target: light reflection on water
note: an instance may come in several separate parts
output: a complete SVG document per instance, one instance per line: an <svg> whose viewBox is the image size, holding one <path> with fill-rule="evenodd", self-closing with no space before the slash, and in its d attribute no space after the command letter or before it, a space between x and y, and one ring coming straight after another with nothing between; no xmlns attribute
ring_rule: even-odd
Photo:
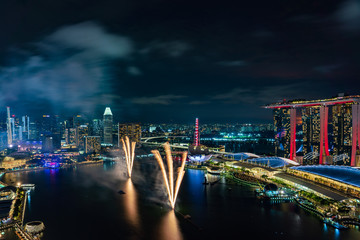
<svg viewBox="0 0 360 240"><path fill-rule="evenodd" d="M182 240L183 238L181 231L179 227L178 221L175 215L175 211L169 211L162 219L159 225L158 237L157 235L155 239L162 240Z"/></svg>
<svg viewBox="0 0 360 240"><path fill-rule="evenodd" d="M136 190L133 184L131 179L129 178L126 182L124 188L125 194L124 199L124 203L125 217L126 215L128 221L134 228L139 229L140 229L140 223L138 210L137 195Z"/></svg>
<svg viewBox="0 0 360 240"><path fill-rule="evenodd" d="M212 182L218 180L219 176L211 176L200 170L187 170L180 190L176 209L183 214L191 214L191 222L202 227L204 231L199 231L172 211L164 210L167 206L165 201L163 205L156 204L152 199L158 192L154 190L158 183L151 173L154 168L142 168L142 174L147 177L146 181L140 181L139 178L126 179L118 172L124 167L118 163L107 163L103 165L84 166L55 170L45 170L6 174L3 179L6 183L17 182L37 184L35 188L28 197L28 207L25 216L25 222L36 220L44 221L46 228L43 240L84 239L152 239L160 240L197 239L233 239L232 236L240 231L243 235L252 234L254 239L327 239L331 240L344 239L359 239L360 233L352 230L340 231L325 225L317 218L306 212L293 203L275 204L269 206L258 204L253 194L253 188L226 182L222 180L212 185L204 185L204 176L208 177L208 181ZM126 193L121 195L117 192L120 188ZM223 231L218 229L228 229ZM8 237L7 239L17 239Z"/></svg>

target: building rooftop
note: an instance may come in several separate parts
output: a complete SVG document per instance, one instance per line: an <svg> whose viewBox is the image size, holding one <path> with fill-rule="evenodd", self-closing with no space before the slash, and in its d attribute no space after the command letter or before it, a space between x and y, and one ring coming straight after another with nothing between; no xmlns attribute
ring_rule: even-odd
<svg viewBox="0 0 360 240"><path fill-rule="evenodd" d="M309 181L307 181L298 177L290 175L286 173L276 173L275 176L294 183L310 189L314 191L324 195L338 201L340 201L348 198L342 194L338 193L337 191L328 189L324 187L318 185Z"/></svg>
<svg viewBox="0 0 360 240"><path fill-rule="evenodd" d="M341 182L352 185L358 187L360 187L360 171L359 169L348 166L338 166L316 165L307 165L309 166L304 166L292 167L292 169L307 172L325 177Z"/></svg>
<svg viewBox="0 0 360 240"><path fill-rule="evenodd" d="M280 168L286 166L290 166L299 165L298 163L289 159L278 157L262 157L258 158L253 158L248 160L248 162L257 164L261 165L265 165L270 167L273 168Z"/></svg>
<svg viewBox="0 0 360 240"><path fill-rule="evenodd" d="M228 158L233 158L235 160L244 160L250 158L257 158L261 157L255 154L251 153L241 152L243 153L236 153L223 155Z"/></svg>
<svg viewBox="0 0 360 240"><path fill-rule="evenodd" d="M237 153L233 154L226 154L225 157L232 159L236 161L243 160L249 163L266 166L273 168L278 168L286 166L290 166L299 165L298 163L292 160L286 158L267 156L268 157L263 157L250 153Z"/></svg>
<svg viewBox="0 0 360 240"><path fill-rule="evenodd" d="M112 113L110 107L106 107L104 114L105 115L112 115Z"/></svg>
<svg viewBox="0 0 360 240"><path fill-rule="evenodd" d="M347 103L360 102L360 95L353 95L355 96L350 96L336 97L328 99L312 100L293 100L285 101L274 103L264 106L264 108L271 108L269 109L277 108L281 108L302 107L308 107L324 105L328 105L343 104Z"/></svg>

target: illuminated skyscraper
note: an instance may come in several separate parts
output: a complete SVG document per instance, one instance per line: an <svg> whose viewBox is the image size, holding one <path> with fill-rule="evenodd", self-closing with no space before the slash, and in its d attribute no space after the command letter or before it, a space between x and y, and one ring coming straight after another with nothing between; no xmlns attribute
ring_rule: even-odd
<svg viewBox="0 0 360 240"><path fill-rule="evenodd" d="M320 108L316 107L312 107L314 108L305 108L301 109L302 117L303 142L303 149L304 155L310 152L319 152L320 136Z"/></svg>
<svg viewBox="0 0 360 240"><path fill-rule="evenodd" d="M85 153L99 153L101 149L101 143L100 136L86 136L84 137L85 141Z"/></svg>
<svg viewBox="0 0 360 240"><path fill-rule="evenodd" d="M136 123L130 123L126 124L119 124L119 130L118 128L119 136L119 142L121 142L122 141L120 139L125 138L123 137L128 136L130 140L130 141L139 142L140 142L141 134L141 128L140 124Z"/></svg>
<svg viewBox="0 0 360 240"><path fill-rule="evenodd" d="M103 124L102 120L98 119L93 119L91 125L91 134L94 136L102 136Z"/></svg>
<svg viewBox="0 0 360 240"><path fill-rule="evenodd" d="M275 152L277 156L285 157L289 158L290 150L290 109L274 109L274 120L275 142Z"/></svg>
<svg viewBox="0 0 360 240"><path fill-rule="evenodd" d="M43 139L42 148L42 152L46 153L50 153L53 152L54 148L53 143L53 137L51 136L44 136Z"/></svg>
<svg viewBox="0 0 360 240"><path fill-rule="evenodd" d="M112 144L113 142L112 130L113 122L113 116L110 107L106 107L103 117L103 121L104 131L103 130L104 139L103 143L108 144Z"/></svg>
<svg viewBox="0 0 360 240"><path fill-rule="evenodd" d="M351 146L352 124L352 105L348 104L342 105L336 105L332 107L331 116L331 121L330 123L332 127L332 143L331 145L334 155L347 154L349 157L351 154Z"/></svg>
<svg viewBox="0 0 360 240"><path fill-rule="evenodd" d="M8 146L11 146L12 144L13 137L12 134L12 128L11 124L10 111L10 107L7 107L7 132Z"/></svg>
<svg viewBox="0 0 360 240"><path fill-rule="evenodd" d="M66 135L65 141L66 139L66 144L69 145L77 146L77 132L76 128L67 128L65 131L65 137Z"/></svg>
<svg viewBox="0 0 360 240"><path fill-rule="evenodd" d="M327 99L305 101L301 100L286 101L265 106L267 108L273 109L274 113L274 120L276 135L281 140L277 140L277 149L281 149L281 143L283 142L284 155L290 155L290 159L298 160L291 156L291 151L296 145L296 140L303 143L303 147L298 150L304 156L303 161L304 164L342 164L354 166L360 166L360 96L347 96L339 95L338 97ZM303 132L302 139L295 139L297 135L288 137L286 130L289 129L287 118L292 109L297 109L301 111L302 117L302 130ZM290 127L292 130L297 122L292 120L295 117L290 116ZM279 136L285 135L284 143ZM290 149L286 146L290 143ZM276 153L280 156L283 155Z"/></svg>
<svg viewBox="0 0 360 240"><path fill-rule="evenodd" d="M86 125L81 125L77 127L77 145L79 148L80 149L85 149L85 137L88 136L88 126Z"/></svg>
<svg viewBox="0 0 360 240"><path fill-rule="evenodd" d="M22 116L22 130L24 134L23 133L23 138L27 140L30 139L30 133L29 129L30 124L30 120L29 116Z"/></svg>
<svg viewBox="0 0 360 240"><path fill-rule="evenodd" d="M82 115L75 115L73 118L73 127L75 128L79 126L84 124L84 119Z"/></svg>

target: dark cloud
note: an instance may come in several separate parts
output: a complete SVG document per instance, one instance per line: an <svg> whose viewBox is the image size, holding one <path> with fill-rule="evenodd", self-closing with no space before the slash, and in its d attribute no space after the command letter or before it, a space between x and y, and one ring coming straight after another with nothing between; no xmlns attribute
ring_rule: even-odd
<svg viewBox="0 0 360 240"><path fill-rule="evenodd" d="M212 99L227 104L256 104L260 106L265 105L271 103L280 101L284 99L300 99L306 98L312 95L316 91L309 82L305 82L301 83L292 83L277 85L277 84L265 86L259 86L251 88L246 87L242 88L235 88L228 92L223 93L213 96Z"/></svg>
<svg viewBox="0 0 360 240"><path fill-rule="evenodd" d="M49 103L54 111L70 110L89 113L93 111L97 105L108 105L119 97L112 94L110 87L111 74L111 61L114 59L128 58L133 50L132 42L127 38L107 32L101 25L91 22L84 23L66 26L60 28L50 35L45 37L36 43L37 48L33 52L29 52L27 58L19 61L16 65L2 68L0 74L0 79L8 79L0 82L0 100L2 104L15 105L26 101L39 103L44 102ZM36 51L39 55L33 55Z"/></svg>
<svg viewBox="0 0 360 240"><path fill-rule="evenodd" d="M328 74L341 67L342 66L344 65L342 64L333 64L329 65L324 65L315 67L314 70L324 74Z"/></svg>
<svg viewBox="0 0 360 240"><path fill-rule="evenodd" d="M131 75L136 76L142 75L142 73L140 69L134 66L130 66L127 68L127 72Z"/></svg>
<svg viewBox="0 0 360 240"><path fill-rule="evenodd" d="M200 105L209 104L212 102L208 101L194 100L196 101L192 101L188 103L191 105Z"/></svg>
<svg viewBox="0 0 360 240"><path fill-rule="evenodd" d="M133 98L132 101L134 104L149 105L168 105L172 104L181 99L187 98L185 97L187 96L179 95L174 95L170 94L168 95L164 95L149 97L143 97Z"/></svg>
<svg viewBox="0 0 360 240"><path fill-rule="evenodd" d="M183 54L191 49L191 46L187 43L183 41L178 40L176 41L164 42L156 41L152 42L145 48L140 51L141 53L146 54L154 52L159 52L167 55L174 58L182 56Z"/></svg>
<svg viewBox="0 0 360 240"><path fill-rule="evenodd" d="M2 33L0 40L0 105L7 105L31 115L32 112L41 113L48 110L60 110L69 114L76 112L102 112L105 106L111 106L115 117L121 114L124 121L175 121L186 122L195 115L210 121L248 121L252 119L270 121L271 114L260 106L284 98L302 98L315 99L334 96L339 92L358 94L360 72L358 67L360 63L359 4L358 0L278 1L226 1L221 3L208 1L187 1L143 0L126 2L113 0L93 1L80 0L68 1L6 1L0 1L0 26Z"/></svg>
<svg viewBox="0 0 360 240"><path fill-rule="evenodd" d="M342 2L341 6L337 12L336 12L335 16L340 23L342 28L346 30L353 31L359 31L360 29L360 2L357 0L347 0Z"/></svg>
<svg viewBox="0 0 360 240"><path fill-rule="evenodd" d="M233 61L222 61L218 62L219 65L224 66L230 67L243 66L247 64L245 61L237 60Z"/></svg>

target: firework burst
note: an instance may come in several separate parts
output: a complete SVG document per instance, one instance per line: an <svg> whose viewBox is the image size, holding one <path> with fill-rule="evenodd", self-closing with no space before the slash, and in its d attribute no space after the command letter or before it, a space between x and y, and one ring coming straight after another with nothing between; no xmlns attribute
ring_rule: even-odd
<svg viewBox="0 0 360 240"><path fill-rule="evenodd" d="M181 166L177 168L176 177L176 181L174 178L173 160L172 158L170 146L168 142L164 144L165 154L166 152L167 171L163 160L158 150L152 150L152 152L160 167L163 177L164 182L166 187L169 200L171 208L174 209L179 190L183 177L185 173L184 169L187 156L187 152L183 152L182 156L181 165Z"/></svg>
<svg viewBox="0 0 360 240"><path fill-rule="evenodd" d="M131 177L132 171L135 154L135 150L136 142L131 142L131 144L127 135L125 138L125 141L123 138L121 139L123 147L124 153L125 151L125 156L127 167L128 175L130 179Z"/></svg>

